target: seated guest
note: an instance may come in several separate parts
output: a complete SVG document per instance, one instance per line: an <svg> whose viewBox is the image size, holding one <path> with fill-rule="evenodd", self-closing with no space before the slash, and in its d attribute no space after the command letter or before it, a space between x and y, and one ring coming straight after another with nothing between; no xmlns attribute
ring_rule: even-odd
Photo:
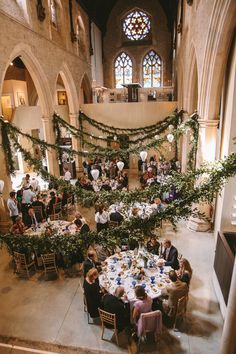
<svg viewBox="0 0 236 354"><path fill-rule="evenodd" d="M97 256L98 263L99 262L104 262L110 255L111 257L111 253L108 249L101 245L97 244L95 244L94 248L96 252Z"/></svg>
<svg viewBox="0 0 236 354"><path fill-rule="evenodd" d="M98 272L96 268L91 268L87 273L84 282L83 286L84 290L84 294L86 299L87 307L88 312L91 318L95 318L99 317L98 307L99 309L99 306L100 308L102 295L98 280Z"/></svg>
<svg viewBox="0 0 236 354"><path fill-rule="evenodd" d="M118 222L120 224L124 219L124 218L120 212L119 213L119 208L116 208L112 209L112 210L109 216L110 220L111 221Z"/></svg>
<svg viewBox="0 0 236 354"><path fill-rule="evenodd" d="M169 279L171 280L172 284L167 286L162 292L162 295L166 296L167 294L168 298L167 300L163 300L162 306L165 313L170 317L174 315L178 300L182 297L188 294L188 287L186 283L179 280L175 271L174 270L169 272Z"/></svg>
<svg viewBox="0 0 236 354"><path fill-rule="evenodd" d="M84 277L85 277L88 271L93 268L97 268L96 267L101 265L101 263L97 262L96 259L96 255L95 251L88 251L87 256L87 257L83 263Z"/></svg>
<svg viewBox="0 0 236 354"><path fill-rule="evenodd" d="M180 267L178 271L177 272L178 279L185 283L189 286L190 281L192 276L192 269L188 260L184 258L182 258L179 263L180 263Z"/></svg>
<svg viewBox="0 0 236 354"><path fill-rule="evenodd" d="M103 209L105 208L101 206L100 205L96 214L95 213L95 218L97 230L97 232L99 232L104 229L106 229L108 228L108 224L109 216L108 212Z"/></svg>
<svg viewBox="0 0 236 354"><path fill-rule="evenodd" d="M164 211L165 210L165 206L162 203L160 198L155 198L154 200L154 204L152 206L154 210L154 214L160 212Z"/></svg>
<svg viewBox="0 0 236 354"><path fill-rule="evenodd" d="M42 211L42 215L38 213L36 213L36 217L38 221L39 222L43 222L45 221L47 217L46 212L46 208L45 204L39 199L41 198L39 194L38 194L35 201L34 199L32 203L32 207L34 206L41 207Z"/></svg>
<svg viewBox="0 0 236 354"><path fill-rule="evenodd" d="M19 212L16 198L16 194L13 190L9 195L9 199L7 201L7 206L10 213L10 216L12 220L13 224L15 223L17 218L19 214Z"/></svg>
<svg viewBox="0 0 236 354"><path fill-rule="evenodd" d="M152 300L146 293L143 287L141 286L136 286L135 289L135 295L138 300L134 303L133 314L132 314L134 322L137 323L141 313L147 313L152 311Z"/></svg>
<svg viewBox="0 0 236 354"><path fill-rule="evenodd" d="M123 175L123 186L124 188L128 188L128 177L127 172L124 172Z"/></svg>
<svg viewBox="0 0 236 354"><path fill-rule="evenodd" d="M160 244L157 240L155 236L151 236L148 242L147 241L147 245L146 247L148 252L152 253L153 254L158 255L159 253Z"/></svg>
<svg viewBox="0 0 236 354"><path fill-rule="evenodd" d="M103 296L101 303L101 307L103 310L116 315L116 325L119 333L120 332L130 326L130 307L128 302L124 302L122 299L123 295L125 299L124 292L124 288L120 286L118 286L115 291L114 295L107 293ZM127 296L126 299L127 301Z"/></svg>
<svg viewBox="0 0 236 354"><path fill-rule="evenodd" d="M179 269L178 254L178 252L176 248L172 245L170 240L164 240L163 244L164 248L162 255L165 261L164 265L166 266L170 266L174 269L176 270Z"/></svg>
<svg viewBox="0 0 236 354"><path fill-rule="evenodd" d="M16 219L15 224L11 227L10 232L14 234L23 234L24 232L27 228L24 224L21 217L19 215Z"/></svg>
<svg viewBox="0 0 236 354"><path fill-rule="evenodd" d="M112 188L111 188L109 180L105 180L104 184L102 185L101 190L110 191L111 191Z"/></svg>
<svg viewBox="0 0 236 354"><path fill-rule="evenodd" d="M33 226L37 227L38 225L38 221L36 217L34 209L33 209L31 205L28 210L28 215L26 219L26 222L25 223L27 227L35 227Z"/></svg>
<svg viewBox="0 0 236 354"><path fill-rule="evenodd" d="M57 204L57 203L61 202L61 199L57 196L56 195L54 191L51 191L50 194L50 198L51 198L47 206L46 211L48 216L53 214L53 205Z"/></svg>

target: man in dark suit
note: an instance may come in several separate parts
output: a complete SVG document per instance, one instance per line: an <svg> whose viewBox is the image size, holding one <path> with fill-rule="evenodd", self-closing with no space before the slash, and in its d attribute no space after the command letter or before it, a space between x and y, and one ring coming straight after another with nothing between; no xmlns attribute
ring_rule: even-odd
<svg viewBox="0 0 236 354"><path fill-rule="evenodd" d="M171 241L166 239L163 243L164 249L162 255L165 261L165 266L170 266L174 269L176 270L179 269L178 255L178 251L177 250L171 243Z"/></svg>
<svg viewBox="0 0 236 354"><path fill-rule="evenodd" d="M120 224L124 219L124 218L119 211L120 210L114 209L113 209L110 214L109 216L110 220L111 221L118 222Z"/></svg>
<svg viewBox="0 0 236 354"><path fill-rule="evenodd" d="M130 310L129 303L127 302L123 302L121 298L123 297L124 293L124 288L120 286L118 286L115 291L114 295L107 293L104 295L101 302L101 306L103 310L116 315L116 323L118 331L119 332L130 326Z"/></svg>
<svg viewBox="0 0 236 354"><path fill-rule="evenodd" d="M87 257L83 263L84 277L86 277L87 272L92 268L96 268L100 266L101 264L101 263L96 261L96 253L93 251L88 251Z"/></svg>

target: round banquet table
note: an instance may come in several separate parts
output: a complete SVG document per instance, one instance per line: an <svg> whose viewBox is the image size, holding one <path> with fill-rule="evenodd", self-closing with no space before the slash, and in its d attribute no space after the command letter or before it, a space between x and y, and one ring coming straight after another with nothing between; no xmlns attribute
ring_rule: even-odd
<svg viewBox="0 0 236 354"><path fill-rule="evenodd" d="M162 291L167 285L171 283L168 273L173 268L164 266L162 267L157 266L159 257L148 252L138 251L138 255L134 255L134 251L128 251L124 252L121 252L106 259L102 272L99 277L99 281L101 286L106 288L112 295L118 285L123 286L128 299L131 303L135 301L135 291L134 293L135 286L140 285L144 287L148 295L153 299L159 297ZM147 268L144 268L144 257L148 257ZM140 275L140 271L144 271L144 275Z"/></svg>
<svg viewBox="0 0 236 354"><path fill-rule="evenodd" d="M54 232L58 234L75 234L77 230L76 227L76 225L70 223L70 222L62 220L58 220L56 221L52 221L41 223L39 223L37 227L32 227L28 229L23 233L30 236L39 236L44 234L49 227L53 232Z"/></svg>

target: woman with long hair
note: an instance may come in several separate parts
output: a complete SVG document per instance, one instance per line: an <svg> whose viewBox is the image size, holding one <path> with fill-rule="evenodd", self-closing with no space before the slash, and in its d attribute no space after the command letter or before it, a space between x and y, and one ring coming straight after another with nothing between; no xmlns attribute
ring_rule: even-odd
<svg viewBox="0 0 236 354"><path fill-rule="evenodd" d="M177 272L178 278L183 282L187 283L188 287L192 276L192 269L189 262L186 258L182 258L179 263L180 265L180 267L178 271Z"/></svg>
<svg viewBox="0 0 236 354"><path fill-rule="evenodd" d="M87 305L87 309L89 314L91 318L95 318L99 317L99 313L98 308L100 307L102 295L101 290L99 284L97 280L98 276L98 272L96 268L91 268L87 273L85 278L83 288L84 286L84 293Z"/></svg>

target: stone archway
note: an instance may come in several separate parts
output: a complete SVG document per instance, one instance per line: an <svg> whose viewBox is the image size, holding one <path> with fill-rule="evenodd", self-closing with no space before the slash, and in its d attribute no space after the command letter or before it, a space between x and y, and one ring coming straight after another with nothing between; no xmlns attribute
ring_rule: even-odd
<svg viewBox="0 0 236 354"><path fill-rule="evenodd" d="M85 73L82 78L80 86L80 104L83 104L92 103L92 89L90 81L87 74Z"/></svg>
<svg viewBox="0 0 236 354"><path fill-rule="evenodd" d="M217 119L219 112L221 89L230 45L235 27L235 20L236 2L233 0L225 0L223 1L216 1L215 4L210 22L209 28L210 28L208 35L205 54L203 72L201 79L201 89L199 99L199 113L202 119Z"/></svg>

